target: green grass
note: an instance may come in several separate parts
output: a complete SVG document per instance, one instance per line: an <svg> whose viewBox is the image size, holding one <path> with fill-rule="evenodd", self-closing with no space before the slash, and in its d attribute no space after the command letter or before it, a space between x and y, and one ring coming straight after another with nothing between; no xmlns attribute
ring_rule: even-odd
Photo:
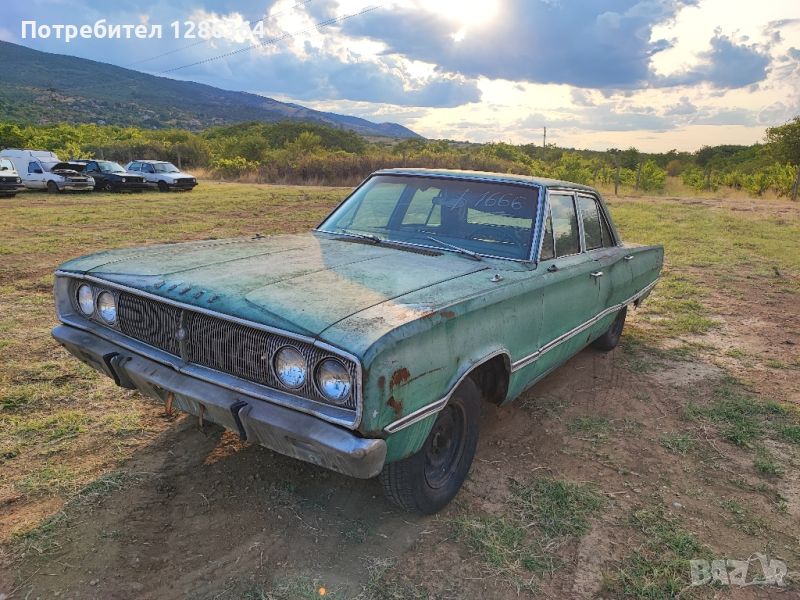
<svg viewBox="0 0 800 600"><path fill-rule="evenodd" d="M594 442L601 442L607 439L610 427L610 423L607 418L599 416L579 416L570 421L567 426L569 432L583 439L588 439Z"/></svg>
<svg viewBox="0 0 800 600"><path fill-rule="evenodd" d="M753 462L755 469L760 473L764 475L779 477L783 475L785 471L783 467L777 462L775 458L770 452L763 448L759 448L756 452Z"/></svg>
<svg viewBox="0 0 800 600"><path fill-rule="evenodd" d="M755 442L767 435L787 431L791 435L795 428L794 417L785 407L773 401L760 399L746 392L734 380L726 380L716 388L714 401L708 406L689 405L683 412L687 420L695 420L700 417L706 417L717 425L723 438L738 446L752 448Z"/></svg>
<svg viewBox="0 0 800 600"><path fill-rule="evenodd" d="M682 592L681 598L693 596L689 585L689 560L697 558L707 558L711 552L702 545L695 535L683 528L678 519L669 515L659 508L637 508L630 515L627 523L642 536L642 543L620 562L613 571L609 573L604 584L605 591L617 598L632 598L644 600L663 600L672 599Z"/></svg>
<svg viewBox="0 0 800 600"><path fill-rule="evenodd" d="M510 514L499 516L461 516L451 521L456 537L464 542L480 559L491 576L500 578L518 591L535 592L538 588L537 576L552 572L562 561L556 550L568 539L581 537L588 531L591 519L608 503L592 486L549 478L536 478L524 483L511 481Z"/></svg>
<svg viewBox="0 0 800 600"><path fill-rule="evenodd" d="M717 320L707 305L708 287L716 279L726 281L726 289L738 288L738 278L750 274L769 286L779 284L795 292L798 288L796 281L800 271L800 220L788 221L778 216L710 208L703 205L692 205L668 199L659 200L657 206L647 201L633 201L617 202L611 199L610 204L612 215L624 239L649 244L663 244L665 248L665 267L662 278L647 301L648 310L641 319L654 339L702 334L716 327ZM788 273L794 275L795 279L787 278Z"/></svg>
<svg viewBox="0 0 800 600"><path fill-rule="evenodd" d="M660 436L659 443L668 451L674 454L685 455L693 448L694 442L690 436L681 432L672 432Z"/></svg>
<svg viewBox="0 0 800 600"><path fill-rule="evenodd" d="M725 514L725 520L730 527L749 536L755 536L760 534L767 530L767 525L763 519L753 514L753 508L749 505L738 499L734 498L726 498L721 501L720 505Z"/></svg>
<svg viewBox="0 0 800 600"><path fill-rule="evenodd" d="M545 535L549 537L574 536L579 537L585 534L589 527L589 519L606 505L606 499L597 492L593 487L561 480L546 478L537 478L526 484L511 482L512 505L521 513L523 520L533 524Z"/></svg>

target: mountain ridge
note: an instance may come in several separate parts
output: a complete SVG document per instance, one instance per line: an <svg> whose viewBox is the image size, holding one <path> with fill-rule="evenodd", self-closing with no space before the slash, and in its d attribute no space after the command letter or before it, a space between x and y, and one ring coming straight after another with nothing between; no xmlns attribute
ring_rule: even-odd
<svg viewBox="0 0 800 600"><path fill-rule="evenodd" d="M249 121L273 122L282 120L305 121L351 130L362 135L402 138L422 137L398 123L377 123L358 117L314 110L295 103L287 103L249 92L226 90L205 84L162 77L88 59L44 52L9 42L0 41L0 63L7 66L0 81L0 114L7 120L26 123L47 124L65 122L76 124L89 123L156 128L182 128L194 130Z"/></svg>

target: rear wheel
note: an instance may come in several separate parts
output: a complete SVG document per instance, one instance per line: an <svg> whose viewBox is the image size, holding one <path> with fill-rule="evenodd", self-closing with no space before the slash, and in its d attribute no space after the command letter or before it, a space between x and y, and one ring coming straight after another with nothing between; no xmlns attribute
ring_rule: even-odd
<svg viewBox="0 0 800 600"><path fill-rule="evenodd" d="M48 181L47 184L47 192L51 194L55 194L60 192L60 191L57 185L54 181Z"/></svg>
<svg viewBox="0 0 800 600"><path fill-rule="evenodd" d="M169 186L163 181L159 181L157 185L160 192L168 192L169 190Z"/></svg>
<svg viewBox="0 0 800 600"><path fill-rule="evenodd" d="M623 330L627 312L627 306L621 309L614 321L606 332L598 338L592 344L594 347L602 351L609 351L614 349L619 343Z"/></svg>
<svg viewBox="0 0 800 600"><path fill-rule="evenodd" d="M386 497L401 508L425 514L433 514L445 507L455 496L461 487L469 471L477 445L481 402L481 393L475 382L467 378L454 393L446 407L438 413L433 427L419 452L405 459L387 464L381 473L380 477Z"/></svg>

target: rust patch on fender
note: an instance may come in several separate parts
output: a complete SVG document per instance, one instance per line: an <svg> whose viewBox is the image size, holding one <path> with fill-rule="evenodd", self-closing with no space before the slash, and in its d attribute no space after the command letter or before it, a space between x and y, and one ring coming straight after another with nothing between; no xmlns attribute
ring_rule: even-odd
<svg viewBox="0 0 800 600"><path fill-rule="evenodd" d="M408 382L410 378L410 373L407 368L403 367L403 368L396 370L392 375L390 381L390 390L401 385Z"/></svg>
<svg viewBox="0 0 800 600"><path fill-rule="evenodd" d="M403 405L402 401L397 401L392 395L387 402L387 405L394 411L397 416L401 416L403 411Z"/></svg>
<svg viewBox="0 0 800 600"><path fill-rule="evenodd" d="M377 383L378 387L381 392L382 393L385 389L385 376L380 376Z"/></svg>
<svg viewBox="0 0 800 600"><path fill-rule="evenodd" d="M457 313L451 310L445 310L440 312L441 315L444 319L448 320L456 317Z"/></svg>

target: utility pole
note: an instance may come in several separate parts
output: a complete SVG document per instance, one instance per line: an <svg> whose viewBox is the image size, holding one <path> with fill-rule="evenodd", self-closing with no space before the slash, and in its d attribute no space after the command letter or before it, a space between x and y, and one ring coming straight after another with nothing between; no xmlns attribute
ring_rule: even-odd
<svg viewBox="0 0 800 600"><path fill-rule="evenodd" d="M547 129L546 126L543 129L543 143L542 145L543 149L546 148Z"/></svg>

